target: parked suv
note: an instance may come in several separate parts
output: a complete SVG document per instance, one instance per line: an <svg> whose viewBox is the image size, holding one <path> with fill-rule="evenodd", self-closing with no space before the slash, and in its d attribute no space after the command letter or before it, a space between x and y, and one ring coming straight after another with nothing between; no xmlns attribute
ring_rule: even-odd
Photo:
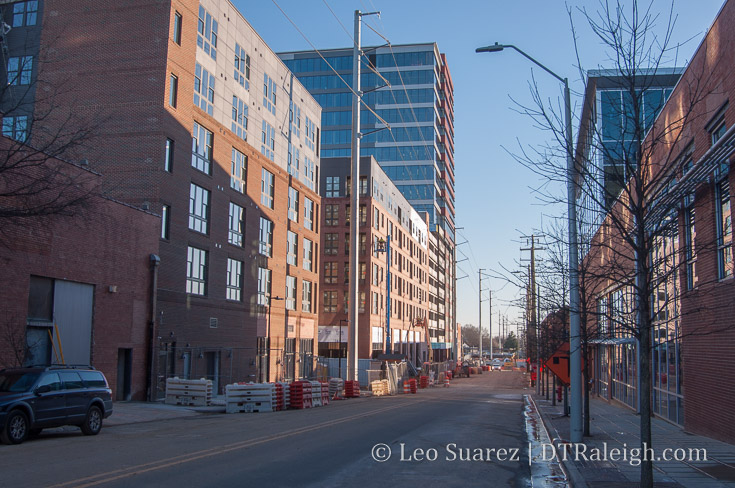
<svg viewBox="0 0 735 488"><path fill-rule="evenodd" d="M104 375L93 367L60 365L56 366L7 369L0 371L0 440L9 444L21 444L30 434L38 434L42 429L67 425L78 425L85 435L95 435L100 432L103 420L112 414L111 390Z"/></svg>

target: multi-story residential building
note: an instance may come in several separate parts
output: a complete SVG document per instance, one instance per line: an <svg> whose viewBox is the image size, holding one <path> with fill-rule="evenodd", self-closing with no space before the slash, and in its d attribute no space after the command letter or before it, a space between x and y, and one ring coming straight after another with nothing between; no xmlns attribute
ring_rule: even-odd
<svg viewBox="0 0 735 488"><path fill-rule="evenodd" d="M427 215L414 210L381 168L373 157L361 157L360 173L359 244L359 270L357 275L359 281L358 358L374 358L386 350L387 328L388 291L390 286L390 323L392 351L405 354L413 361L421 362L427 359L426 327L429 310L429 237ZM323 202L321 243L323 252L320 280L322 293L320 299L320 336L329 339L319 343L319 355L337 357L346 351L349 286L350 169L349 158L324 158L322 162L321 183ZM390 280L388 280L386 253L381 251L382 243L390 241Z"/></svg>
<svg viewBox="0 0 735 488"><path fill-rule="evenodd" d="M626 90L633 82L640 92L637 110L643 122L644 131L649 128L661 110L683 72L683 68L660 68L654 70L640 70L632 81L615 69L589 70L580 120L577 147L577 157L584 165L582 188L578 195L578 219L580 223L583 242L589 240L597 231L607 212L618 197L627 180L629 169L636 164L636 156L630 152L636 140L630 123L626 123L636 111L633 100Z"/></svg>
<svg viewBox="0 0 735 488"><path fill-rule="evenodd" d="M735 299L730 188L734 178L729 166L735 152L735 112L729 105L729 99L735 96L735 82L731 75L734 66L730 50L720 48L735 43L735 1L727 0L643 141L646 149L646 177L657 184L650 186L643 226L649 239L647 258L650 268L645 281L650 284L651 296L646 305L650 310L651 391L639 392L638 348L643 348L635 334L640 310L636 304L633 265L619 257L631 254L630 247L621 239L619 228L609 223L614 211L624 221L631 216L622 199L615 202L595 237L590 253L592 257L591 273L596 276L610 264L627 271L628 275L617 279L601 278L589 290L591 315L597 318L596 331L598 338L591 342L590 355L595 365L593 387L598 396L636 408L641 395L650 395L653 413L692 432L707 435L730 443L735 442L735 416L730 385L735 381L735 370L728 367L735 345L735 329L732 318L732 304ZM657 134L666 134L663 142L653 142ZM605 242L603 246L594 246L597 241Z"/></svg>
<svg viewBox="0 0 735 488"><path fill-rule="evenodd" d="M437 261L446 260L447 264L435 270L438 275L430 285L430 294L437 310L432 312L435 334L430 338L441 349L451 349L455 328L455 235L454 118L453 85L445 55L440 53L435 43L364 47L361 81L364 102L391 126L391 130L379 130L385 126L368 110L361 110L361 156L373 155L384 171L416 211L428 213L430 230L436 240ZM291 52L278 54L323 107L321 141L323 157L349 157L351 153L351 92L352 76L353 57L352 48L321 50L324 61L316 51ZM439 341L438 336L444 336L447 340Z"/></svg>
<svg viewBox="0 0 735 488"><path fill-rule="evenodd" d="M79 152L102 177L106 195L147 208L162 216L158 254L161 258L156 322L161 360L153 366L159 379L172 375L212 378L218 388L229 380L291 378L310 375L316 336L320 199L318 190L320 106L228 0L130 1L112 8L92 0L14 2L4 7L5 20L13 28L5 39L11 62L6 66L19 82L55 90L26 90L29 97L37 96L36 112L51 106L59 113L46 122L63 120L66 128L83 118L95 122L94 141ZM5 114L3 129L19 128L18 113Z"/></svg>

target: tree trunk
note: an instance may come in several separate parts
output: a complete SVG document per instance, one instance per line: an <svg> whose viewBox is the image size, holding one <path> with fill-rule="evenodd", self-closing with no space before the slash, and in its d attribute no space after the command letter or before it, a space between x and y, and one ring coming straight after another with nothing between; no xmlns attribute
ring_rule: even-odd
<svg viewBox="0 0 735 488"><path fill-rule="evenodd" d="M653 461L650 454L652 449L651 414L650 347L650 327L651 323L650 306L651 287L648 274L647 261L649 253L645 252L647 248L643 219L639 217L636 228L636 247L635 251L637 303L638 315L637 320L639 336L639 362L638 366L639 382L640 425L641 451L642 456L640 484L641 488L653 488Z"/></svg>

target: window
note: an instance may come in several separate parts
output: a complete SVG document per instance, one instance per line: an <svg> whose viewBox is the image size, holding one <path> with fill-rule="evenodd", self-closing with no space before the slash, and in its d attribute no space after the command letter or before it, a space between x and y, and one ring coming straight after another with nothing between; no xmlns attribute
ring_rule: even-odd
<svg viewBox="0 0 735 488"><path fill-rule="evenodd" d="M235 148L232 148L231 167L231 188L241 193L246 193L247 179L247 156Z"/></svg>
<svg viewBox="0 0 735 488"><path fill-rule="evenodd" d="M173 168L174 150L174 141L167 137L165 145L164 166L164 170L168 172L172 172Z"/></svg>
<svg viewBox="0 0 735 488"><path fill-rule="evenodd" d="M362 262L360 263L359 264L359 280L360 284L364 284L366 280L366 263Z"/></svg>
<svg viewBox="0 0 735 488"><path fill-rule="evenodd" d="M324 262L324 282L328 284L337 284L338 268L338 262Z"/></svg>
<svg viewBox="0 0 735 488"><path fill-rule="evenodd" d="M300 155L300 150L294 144L288 143L287 168L288 174L292 175L295 179L299 179Z"/></svg>
<svg viewBox="0 0 735 488"><path fill-rule="evenodd" d="M274 161L275 137L275 129L267 122L263 119L262 124L261 153L270 159Z"/></svg>
<svg viewBox="0 0 735 488"><path fill-rule="evenodd" d="M333 313L337 312L337 291L325 291L323 294L323 298L324 304L323 311L329 313Z"/></svg>
<svg viewBox="0 0 735 488"><path fill-rule="evenodd" d="M345 255L349 255L350 243L350 235L349 233L345 233L345 238L344 242L345 250Z"/></svg>
<svg viewBox="0 0 735 488"><path fill-rule="evenodd" d="M379 280L378 282L379 274L379 266L373 262L372 266L371 275L371 281L372 285L377 286L379 285Z"/></svg>
<svg viewBox="0 0 735 488"><path fill-rule="evenodd" d="M268 257L272 257L272 246L273 240L272 227L273 225L271 221L260 216L259 250L259 253Z"/></svg>
<svg viewBox="0 0 735 488"><path fill-rule="evenodd" d="M378 314L379 309L378 308L378 293L372 291L371 296L371 313L374 314Z"/></svg>
<svg viewBox="0 0 735 488"><path fill-rule="evenodd" d="M170 218L170 205L163 205L161 215L161 239L169 240Z"/></svg>
<svg viewBox="0 0 735 488"><path fill-rule="evenodd" d="M274 175L268 171L264 168L262 168L261 181L261 203L268 208L273 209L274 207Z"/></svg>
<svg viewBox="0 0 735 488"><path fill-rule="evenodd" d="M286 310L296 310L296 278L292 276L286 275L286 289L285 306Z"/></svg>
<svg viewBox="0 0 735 488"><path fill-rule="evenodd" d="M186 292L190 294L199 295L206 295L207 251L190 246L188 247L187 268Z"/></svg>
<svg viewBox="0 0 735 488"><path fill-rule="evenodd" d="M360 187L359 192L360 190L360 196L367 196L368 194L368 181L366 176L361 176L359 181Z"/></svg>
<svg viewBox="0 0 735 488"><path fill-rule="evenodd" d="M290 265L296 266L297 264L298 242L297 238L297 234L291 231L287 231L287 263Z"/></svg>
<svg viewBox="0 0 735 488"><path fill-rule="evenodd" d="M379 207L374 207L373 223L373 227L377 230L379 230L380 224L380 212L378 208Z"/></svg>
<svg viewBox="0 0 735 488"><path fill-rule="evenodd" d="M305 185L310 189L314 191L315 189L315 163L310 158L305 156L304 159L304 170L302 174L302 180Z"/></svg>
<svg viewBox="0 0 735 488"><path fill-rule="evenodd" d="M290 101L289 113L289 117L290 129L293 135L299 140L301 136L300 134L301 124L301 112L300 107L294 103Z"/></svg>
<svg viewBox="0 0 735 488"><path fill-rule="evenodd" d="M325 226L336 226L340 223L338 221L339 209L339 205L335 204L325 204Z"/></svg>
<svg viewBox="0 0 735 488"><path fill-rule="evenodd" d="M169 105L174 108L178 107L177 106L177 99L178 81L178 77L172 73L170 74L169 95Z"/></svg>
<svg viewBox="0 0 735 488"><path fill-rule="evenodd" d="M716 124L711 131L711 141L713 145L725 134L727 130L725 122L723 116Z"/></svg>
<svg viewBox="0 0 735 488"><path fill-rule="evenodd" d="M325 236L325 242L324 253L327 255L338 255L338 234L334 233L327 233Z"/></svg>
<svg viewBox="0 0 735 488"><path fill-rule="evenodd" d="M308 281L304 280L303 282L302 295L302 311L310 313L312 312L312 283Z"/></svg>
<svg viewBox="0 0 735 488"><path fill-rule="evenodd" d="M13 6L13 12L12 27L19 27L36 25L38 8L38 0L30 0L16 3Z"/></svg>
<svg viewBox="0 0 735 488"><path fill-rule="evenodd" d="M246 103L235 95L233 95L232 110L232 122L231 126L232 132L238 135L243 140L247 141L248 115L248 107Z"/></svg>
<svg viewBox="0 0 735 488"><path fill-rule="evenodd" d="M345 207L345 225L349 226L350 225L351 215L351 205L347 204Z"/></svg>
<svg viewBox="0 0 735 488"><path fill-rule="evenodd" d="M28 136L28 116L9 116L3 117L2 121L3 127L2 126L3 135L5 136L21 142L25 142Z"/></svg>
<svg viewBox="0 0 735 488"><path fill-rule="evenodd" d="M227 264L227 282L226 297L228 300L241 301L242 295L242 261L232 259L228 257Z"/></svg>
<svg viewBox="0 0 735 488"><path fill-rule="evenodd" d="M276 83L267 75L269 74L264 74L263 102L263 105L266 109L268 111L275 115L276 95Z"/></svg>
<svg viewBox="0 0 735 488"><path fill-rule="evenodd" d="M314 230L314 202L308 198L304 197L304 227L308 230Z"/></svg>
<svg viewBox="0 0 735 488"><path fill-rule="evenodd" d="M307 117L305 117L305 145L313 151L315 150L316 124Z"/></svg>
<svg viewBox="0 0 735 488"><path fill-rule="evenodd" d="M298 223L299 207L299 192L295 189L289 186L288 201L288 219Z"/></svg>
<svg viewBox="0 0 735 488"><path fill-rule="evenodd" d="M20 57L12 57L8 58L7 73L7 84L12 85L28 85L31 83L31 79L33 64L33 56L22 56Z"/></svg>
<svg viewBox="0 0 735 488"><path fill-rule="evenodd" d="M229 221L228 242L236 246L243 247L244 210L242 207L234 203L230 202L229 207Z"/></svg>
<svg viewBox="0 0 735 488"><path fill-rule="evenodd" d="M364 233L360 233L359 238L360 243L359 246L359 251L361 255L365 255L366 253L366 234Z"/></svg>
<svg viewBox="0 0 735 488"><path fill-rule="evenodd" d="M210 192L207 190L192 183L190 186L190 200L189 229L206 234L208 233L208 217L210 201Z"/></svg>
<svg viewBox="0 0 735 488"><path fill-rule="evenodd" d="M359 302L358 311L359 313L363 313L365 312L365 308L366 294L364 291L360 291L359 294Z"/></svg>
<svg viewBox="0 0 735 488"><path fill-rule="evenodd" d="M694 195L692 194L685 198L685 246L687 282L687 289L692 289L697 286L696 263L696 252L695 243L696 239L695 216Z"/></svg>
<svg viewBox="0 0 735 488"><path fill-rule="evenodd" d="M192 166L206 174L210 174L211 161L212 157L213 134L207 129L195 122L194 121L192 140Z"/></svg>
<svg viewBox="0 0 735 488"><path fill-rule="evenodd" d="M303 238L303 269L309 271L313 271L313 265L312 261L313 257L313 243L309 239Z"/></svg>
<svg viewBox="0 0 735 488"><path fill-rule="evenodd" d="M728 174L726 173L723 178L717 184L716 192L717 196L717 240L719 279L731 277L733 273L732 264L732 224Z"/></svg>
<svg viewBox="0 0 735 488"><path fill-rule="evenodd" d="M345 262L344 265L344 284L349 284L349 277L350 273L349 268L349 262Z"/></svg>
<svg viewBox="0 0 735 488"><path fill-rule="evenodd" d="M181 45L181 38L182 20L182 16L179 12L175 12L174 18L172 38L176 44Z"/></svg>
<svg viewBox="0 0 735 488"><path fill-rule="evenodd" d="M269 306L269 300L271 292L271 270L264 268L259 267L258 272L258 294L257 301L258 305L265 306Z"/></svg>
<svg viewBox="0 0 735 488"><path fill-rule="evenodd" d="M194 93L193 95L194 105L200 108L211 116L213 114L213 110L215 83L215 77L211 74L198 63L196 63L195 68Z"/></svg>
<svg viewBox="0 0 735 488"><path fill-rule="evenodd" d="M360 205L359 208L359 221L361 226L366 225L367 221L367 209L366 205Z"/></svg>
<svg viewBox="0 0 735 488"><path fill-rule="evenodd" d="M216 60L217 37L218 29L218 24L206 10L200 5L199 10L198 28L197 45L215 60Z"/></svg>
<svg viewBox="0 0 735 488"><path fill-rule="evenodd" d="M326 189L325 196L328 198L340 197L340 177L336 176L327 176L326 179Z"/></svg>
<svg viewBox="0 0 735 488"><path fill-rule="evenodd" d="M234 75L235 81L249 90L250 66L250 56L246 54L244 50L237 42L235 46Z"/></svg>

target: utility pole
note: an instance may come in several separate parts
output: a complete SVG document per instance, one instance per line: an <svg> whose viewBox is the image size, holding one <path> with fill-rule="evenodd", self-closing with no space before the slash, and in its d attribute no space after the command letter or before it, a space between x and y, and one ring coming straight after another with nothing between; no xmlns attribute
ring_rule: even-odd
<svg viewBox="0 0 735 488"><path fill-rule="evenodd" d="M482 286L482 273L483 269L482 268L478 270L478 310L479 316L478 320L479 340L479 356L482 361L482 338L481 317L482 315L481 310L482 296L481 298Z"/></svg>
<svg viewBox="0 0 735 488"><path fill-rule="evenodd" d="M362 93L360 84L361 48L361 18L365 15L379 14L379 12L364 13L355 9L354 16L353 75L352 85L353 95L352 111L351 182L350 253L349 319L348 332L347 380L358 380L358 312L359 236L359 202L360 194L359 189L360 167L360 110Z"/></svg>
<svg viewBox="0 0 735 488"><path fill-rule="evenodd" d="M489 355L491 362L493 357L493 349L492 326L492 291L489 287L489 315L488 313L489 320L489 326L490 346Z"/></svg>

